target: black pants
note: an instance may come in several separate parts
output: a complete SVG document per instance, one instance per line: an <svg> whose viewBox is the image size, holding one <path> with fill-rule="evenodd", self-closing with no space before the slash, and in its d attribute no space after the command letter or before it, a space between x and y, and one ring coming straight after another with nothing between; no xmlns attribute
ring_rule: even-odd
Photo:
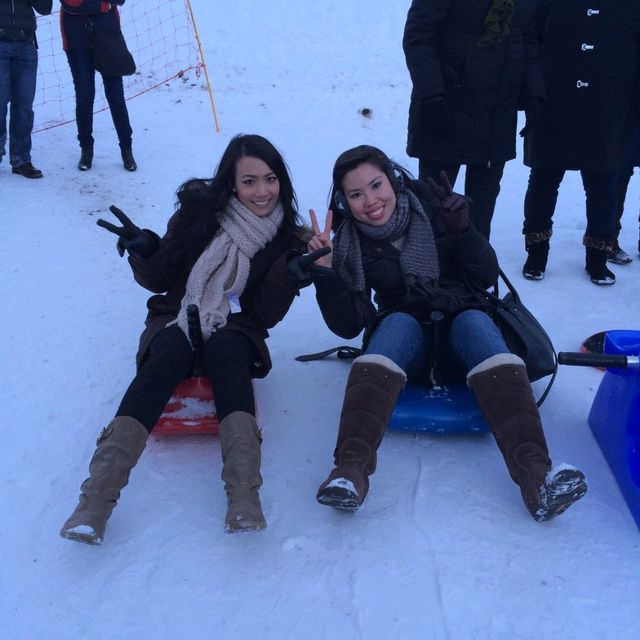
<svg viewBox="0 0 640 640"><path fill-rule="evenodd" d="M585 236L610 241L616 237L615 231L618 181L619 177L618 172L597 172L581 170L581 175L586 197L586 210L587 224ZM559 187L566 171L559 169L531 169L524 207L524 234L550 231L552 227L552 218L555 211Z"/></svg>
<svg viewBox="0 0 640 640"><path fill-rule="evenodd" d="M476 228L489 240L490 235L491 223L494 213L497 198L500 191L500 183L504 168L504 161L485 165L466 164L464 195L468 197L473 202L470 211L470 217ZM445 171L452 186L455 184L461 165L457 164L441 163L420 159L419 164L419 179L425 182L427 177L431 177L436 183L440 183L440 171Z"/></svg>
<svg viewBox="0 0 640 640"><path fill-rule="evenodd" d="M190 374L193 366L193 353L189 340L177 325L161 330L151 341L149 354L125 393L115 416L129 416L135 418L151 432L177 385ZM205 344L204 353L205 367L213 389L217 415L220 420L234 411L242 411L255 415L255 404L251 376L251 364L259 358L253 343L242 333L228 329L223 329L212 334Z"/></svg>

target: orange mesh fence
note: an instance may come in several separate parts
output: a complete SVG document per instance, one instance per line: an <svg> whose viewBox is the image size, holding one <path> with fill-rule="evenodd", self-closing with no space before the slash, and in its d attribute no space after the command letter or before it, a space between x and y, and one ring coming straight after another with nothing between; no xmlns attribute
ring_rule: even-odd
<svg viewBox="0 0 640 640"><path fill-rule="evenodd" d="M129 48L136 62L137 71L134 75L123 77L126 100L130 99L155 88L192 70L198 75L204 64L199 54L195 31L186 2L171 0L135 0L120 7L121 27ZM34 102L35 123L33 131L37 132L75 121L75 95L72 78L62 46L60 27L60 12L56 11L49 16L39 16L37 33L39 52L37 92ZM103 92L100 73L96 73L96 96L94 108L96 113L108 108Z"/></svg>

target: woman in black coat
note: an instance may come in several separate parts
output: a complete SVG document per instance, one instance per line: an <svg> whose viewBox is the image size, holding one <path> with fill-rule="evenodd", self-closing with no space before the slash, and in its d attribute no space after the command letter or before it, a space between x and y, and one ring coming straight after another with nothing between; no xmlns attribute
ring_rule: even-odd
<svg viewBox="0 0 640 640"><path fill-rule="evenodd" d="M345 151L336 161L333 172L333 200L337 230L332 241L329 236L332 213L323 232L312 215L314 235L307 247L311 253L329 247L333 253L317 259L312 269L318 304L329 328L341 337L352 338L365 331L363 354L354 361L348 377L334 455L335 467L317 491L318 502L341 509L355 510L363 503L369 487L369 477L375 470L378 450L390 417L406 379L425 380L435 368L447 380L466 380L469 384L505 458L510 475L519 486L526 506L535 520L546 520L559 514L586 492L584 474L572 467L552 468L540 419L523 361L509 351L493 319L478 305L479 293L490 286L498 276L498 263L493 248L469 220L469 207L464 197L453 193L444 171L441 175L443 186L415 181L377 148L364 145ZM430 324L440 316L437 343Z"/></svg>
<svg viewBox="0 0 640 640"><path fill-rule="evenodd" d="M488 238L505 162L514 158L518 109L526 108L527 121L530 126L545 93L534 21L537 0L518 0L515 4L504 0L413 0L406 22L403 43L406 61L413 85L409 115L407 154L419 158L419 177L436 179L444 169L453 185L461 165L466 165L465 194L474 202L470 213L476 228Z"/></svg>
<svg viewBox="0 0 640 640"><path fill-rule="evenodd" d="M200 313L204 342L204 364L214 392L223 460L222 476L229 501L224 527L229 532L264 529L266 524L259 500L261 436L255 420L255 404L251 379L265 377L271 365L265 341L269 329L283 318L297 293L298 285L289 275L290 262L298 260L304 248L301 223L296 208L296 199L284 159L268 140L258 135L242 135L231 139L212 180L190 180L178 190L179 207L162 238L150 231L137 228L118 208L111 207L123 228L101 220L97 223L118 235L118 250L122 256L126 249L137 282L154 293L147 304L149 310L137 360L138 370L113 419L101 434L90 467L90 476L83 484L79 504L60 532L63 537L91 544L101 544L108 518L161 413L178 383L190 374L195 360L187 323L187 307L196 304Z"/></svg>
<svg viewBox="0 0 640 640"><path fill-rule="evenodd" d="M545 0L539 19L539 31L547 94L547 100L535 125L525 137L525 163L531 170L524 208L524 233L528 257L522 270L528 279L542 279L546 268L554 212L560 183L566 170L580 170L586 196L586 229L583 240L586 251L586 271L593 283L601 285L615 284L615 276L606 266L607 252L613 248L616 236L617 187L619 173L627 161L627 145L633 121L638 115L638 84L640 80L640 3L633 0L610 0L595 3L590 0Z"/></svg>

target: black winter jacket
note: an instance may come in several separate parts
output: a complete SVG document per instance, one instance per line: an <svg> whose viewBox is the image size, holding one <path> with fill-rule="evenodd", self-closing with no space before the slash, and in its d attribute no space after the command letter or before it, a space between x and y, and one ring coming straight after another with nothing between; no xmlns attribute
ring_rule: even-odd
<svg viewBox="0 0 640 640"><path fill-rule="evenodd" d="M501 43L482 48L476 45L484 30L483 22L493 0L413 0L406 21L403 44L406 61L413 85L409 115L407 151L409 156L459 164L485 164L491 161L500 163L516 156L517 111L524 108L527 98L544 97L544 85L535 27L535 10L539 0L517 0L510 33ZM452 119L452 132L443 134L426 127L424 99L442 95Z"/></svg>
<svg viewBox="0 0 640 640"><path fill-rule="evenodd" d="M533 130L525 139L525 165L539 169L583 169L593 171L614 171L628 163L626 149L633 121L639 112L638 87L640 80L640 2L636 0L611 0L596 2L592 0L546 0L540 15L539 29L543 66L547 88L547 100Z"/></svg>
<svg viewBox="0 0 640 640"><path fill-rule="evenodd" d="M369 289L366 293L352 292L334 270L320 269L314 274L317 301L324 319L330 330L342 338L351 339L364 330L366 339L384 316L395 311L404 311L419 320L428 320L432 310L442 311L451 318L462 310L479 306L477 296L470 291L464 279L479 289L487 289L497 281L499 270L496 254L490 244L472 225L463 234L453 235L446 233L443 223L427 186L419 181L414 181L408 186L420 199L430 218L437 247L440 270L439 285L457 300L452 307L450 302L412 299L403 280L399 262L400 251L389 243L360 236L366 283ZM374 293L375 307L371 299L372 289Z"/></svg>
<svg viewBox="0 0 640 640"><path fill-rule="evenodd" d="M34 10L43 15L49 15L52 10L52 0L0 0L0 30L6 29L23 31L33 35L37 28Z"/></svg>

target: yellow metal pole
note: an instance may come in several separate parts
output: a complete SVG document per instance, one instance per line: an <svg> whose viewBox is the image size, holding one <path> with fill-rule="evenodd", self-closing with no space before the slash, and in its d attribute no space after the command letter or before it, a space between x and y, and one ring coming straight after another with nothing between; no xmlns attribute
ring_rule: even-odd
<svg viewBox="0 0 640 640"><path fill-rule="evenodd" d="M204 70L209 95L215 124L216 133L220 133L220 130L212 90L207 68L207 66L201 43L190 0L186 0L186 2L190 15L197 43L200 56Z"/></svg>

